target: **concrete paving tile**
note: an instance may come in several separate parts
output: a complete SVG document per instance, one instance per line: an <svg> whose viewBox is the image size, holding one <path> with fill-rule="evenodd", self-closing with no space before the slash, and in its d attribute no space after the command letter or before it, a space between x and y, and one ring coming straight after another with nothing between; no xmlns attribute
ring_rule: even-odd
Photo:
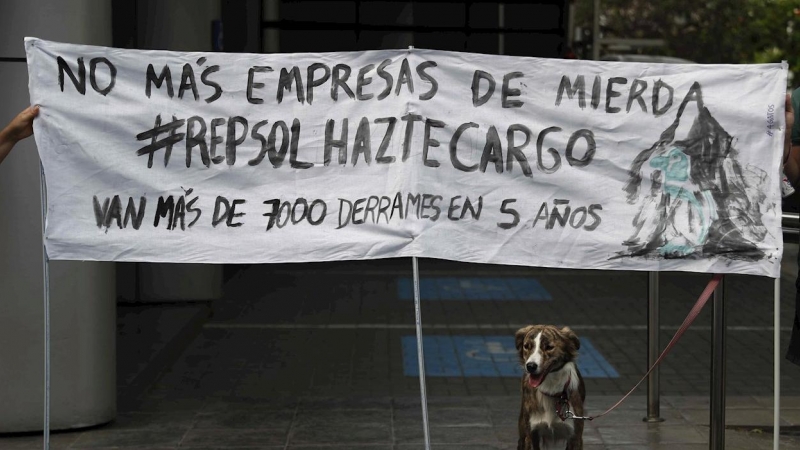
<svg viewBox="0 0 800 450"><path fill-rule="evenodd" d="M243 447L276 446L285 445L287 437L287 430L280 428L276 429L193 429L186 433L181 443L181 447L189 446L222 447L220 448Z"/></svg>
<svg viewBox="0 0 800 450"><path fill-rule="evenodd" d="M602 417L598 418L591 422L594 426L615 426L630 425L637 426L646 422L642 421L647 414L647 409L616 409ZM660 426L680 426L689 424L687 420L678 410L671 408L660 408L659 416L665 420L659 423ZM602 412L601 410L593 411L589 410L586 414L592 414Z"/></svg>
<svg viewBox="0 0 800 450"><path fill-rule="evenodd" d="M588 391L584 406L586 410L595 413L599 413L604 411L616 403L621 399L622 395L593 395ZM631 395L615 409L617 410L625 409L634 410L639 410L646 411L647 405L646 396L638 395Z"/></svg>
<svg viewBox="0 0 800 450"><path fill-rule="evenodd" d="M671 444L675 445L692 444L701 444L708 441L693 427L687 426L681 427L677 426L663 427L644 424L638 426L608 427L599 426L597 429L603 440L604 444L611 446L622 444Z"/></svg>
<svg viewBox="0 0 800 450"><path fill-rule="evenodd" d="M726 429L725 434L725 448L748 449L752 449L756 450L761 449L773 449L771 436L765 436L764 434ZM708 440L710 432L707 427L698 427L698 431L702 436ZM779 448L792 448L791 446L787 447L782 446Z"/></svg>
<svg viewBox="0 0 800 450"><path fill-rule="evenodd" d="M751 395L727 395L725 401L726 410L735 409L742 409L747 410L751 409L758 404L755 397Z"/></svg>
<svg viewBox="0 0 800 450"><path fill-rule="evenodd" d="M430 426L472 426L487 427L492 425L488 410L481 408L447 408L439 406L433 406L428 409L428 415ZM410 409L395 410L393 417L393 422L395 426L411 426L422 423L422 415L421 411Z"/></svg>
<svg viewBox="0 0 800 450"><path fill-rule="evenodd" d="M299 427L307 426L328 425L336 425L344 427L355 425L365 425L391 427L392 419L392 410L388 409L351 409L329 410L298 410L295 425Z"/></svg>
<svg viewBox="0 0 800 450"><path fill-rule="evenodd" d="M436 406L445 408L448 407L458 408L473 407L484 407L487 405L485 397L479 396L473 396L457 395L453 396L439 395L434 395L430 389L428 391L428 406L432 407ZM392 403L395 409L421 409L421 401L419 397L402 397L394 399ZM427 379L429 384L432 379Z"/></svg>
<svg viewBox="0 0 800 450"><path fill-rule="evenodd" d="M79 449L113 447L122 448L140 449L147 447L177 447L187 430L175 429L177 430L128 430L99 429L84 432L69 448Z"/></svg>
<svg viewBox="0 0 800 450"><path fill-rule="evenodd" d="M286 448L289 450L348 450L392 450L392 445L375 445L369 444L365 445L349 444L344 445L290 445Z"/></svg>
<svg viewBox="0 0 800 450"><path fill-rule="evenodd" d="M781 408L780 416L781 420L786 422L790 425L794 425L795 426L800 425L800 409L785 409Z"/></svg>
<svg viewBox="0 0 800 450"><path fill-rule="evenodd" d="M707 395L682 395L678 396L666 395L661 395L661 402L679 410L692 409L703 409L708 410L710 407L710 397Z"/></svg>
<svg viewBox="0 0 800 450"><path fill-rule="evenodd" d="M166 446L152 446L147 445L140 447L132 447L138 450L172 450L183 449L182 447ZM92 450L116 450L121 449L127 447L110 446L112 447L92 447ZM75 448L74 446L69 448Z"/></svg>
<svg viewBox="0 0 800 450"><path fill-rule="evenodd" d="M686 395L688 396L661 395L661 402L672 407L680 409L709 409L710 405L710 396ZM726 398L726 409L749 409L761 406L756 397L748 395L741 396L741 395L736 396L728 395Z"/></svg>
<svg viewBox="0 0 800 450"><path fill-rule="evenodd" d="M502 444L491 427L430 427L430 438L432 444L465 444L498 445ZM417 427L410 427L406 426L396 427L394 431L396 444L400 444L419 443L424 442L424 433L421 425Z"/></svg>
<svg viewBox="0 0 800 450"><path fill-rule="evenodd" d="M800 409L800 396L794 395L783 395L782 393L780 400L780 405L781 409ZM756 396L754 398L757 404L762 407L767 407L771 408L774 403L774 398L771 396Z"/></svg>
<svg viewBox="0 0 800 450"><path fill-rule="evenodd" d="M497 427L508 426L513 426L515 429L517 426L519 415L519 411L490 411L489 416L492 424Z"/></svg>
<svg viewBox="0 0 800 450"><path fill-rule="evenodd" d="M228 450L232 447L222 446L185 446L181 446L174 449L175 450ZM285 450L285 445L278 445L276 446L254 446L234 447L236 448L250 450Z"/></svg>
<svg viewBox="0 0 800 450"><path fill-rule="evenodd" d="M0 449L7 450L38 450L43 448L43 434L39 433L35 434L5 435L0 435ZM69 448L80 436L84 432L78 431L65 432L51 433L50 438L50 448L53 450L60 450Z"/></svg>
<svg viewBox="0 0 800 450"><path fill-rule="evenodd" d="M725 417L725 423L729 426L736 425L759 426L772 426L773 422L773 411L765 409L739 410L730 410L726 408ZM696 409L685 409L680 411L681 414L687 421L696 425L709 425L710 421L710 414L708 410ZM781 425L789 425L791 424L782 418Z"/></svg>
<svg viewBox="0 0 800 450"><path fill-rule="evenodd" d="M199 429L257 429L262 428L287 430L294 419L295 414L295 410L286 410L282 411L274 410L227 410L229 411L209 412L203 412L199 413L195 416L193 426Z"/></svg>
<svg viewBox="0 0 800 450"><path fill-rule="evenodd" d="M500 443L516 444L518 440L518 428L516 424L512 426L508 425L496 426L492 427L494 434Z"/></svg>
<svg viewBox="0 0 800 450"><path fill-rule="evenodd" d="M639 444L634 444L612 445L608 446L604 445L599 445L588 447L592 448L608 450L674 450L678 448L681 450L708 450L708 444L681 444L679 447L674 444L650 444L645 444L647 445ZM725 450L730 450L727 446Z"/></svg>
<svg viewBox="0 0 800 450"><path fill-rule="evenodd" d="M238 411L272 411L295 410L300 400L296 397L287 398L273 397L255 401L251 399L230 396L225 398L211 399L207 400L204 404L198 411L203 412Z"/></svg>
<svg viewBox="0 0 800 450"><path fill-rule="evenodd" d="M188 410L188 411L160 412L124 412L117 414L116 419L102 428L104 429L129 430L164 430L181 429L188 430L194 422L195 415L195 411Z"/></svg>
<svg viewBox="0 0 800 450"><path fill-rule="evenodd" d="M501 443L514 444L515 446L518 441L519 434L517 426L515 424L512 428L511 426L494 427L495 435ZM596 428L588 427L584 427L583 440L584 446L589 445L602 445L603 443L602 438Z"/></svg>
<svg viewBox="0 0 800 450"><path fill-rule="evenodd" d="M600 445L604 444L603 438L599 431L596 427L589 427L585 426L583 434L583 441L585 445Z"/></svg>
<svg viewBox="0 0 800 450"><path fill-rule="evenodd" d="M148 397L140 401L135 407L134 411L143 412L164 412L195 411L203 407L206 401L204 397L201 396L193 398L189 396L181 398L170 398Z"/></svg>
<svg viewBox="0 0 800 450"><path fill-rule="evenodd" d="M292 429L289 444L293 446L302 444L309 445L335 444L340 445L392 444L392 427L383 425L367 425L349 424L345 426L334 423L323 423L319 424L297 426Z"/></svg>
<svg viewBox="0 0 800 450"><path fill-rule="evenodd" d="M504 396L487 396L485 400L488 407L491 411L519 411L521 404L521 398L519 394L518 395Z"/></svg>
<svg viewBox="0 0 800 450"><path fill-rule="evenodd" d="M462 444L439 444L431 443L431 449L440 450L516 450L516 444L511 445L507 444L480 444L476 445ZM424 449L424 444L399 444L394 446L394 450L419 450Z"/></svg>
<svg viewBox="0 0 800 450"><path fill-rule="evenodd" d="M351 397L300 397L298 406L299 410L318 410L323 409L327 410L344 409L375 409L380 410L392 408L392 397L387 397L353 396Z"/></svg>

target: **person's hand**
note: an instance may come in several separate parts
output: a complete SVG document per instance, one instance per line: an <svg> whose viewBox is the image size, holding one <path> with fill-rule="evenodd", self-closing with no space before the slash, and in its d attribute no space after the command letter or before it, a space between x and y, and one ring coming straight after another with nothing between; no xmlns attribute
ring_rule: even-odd
<svg viewBox="0 0 800 450"><path fill-rule="evenodd" d="M782 161L785 165L789 159L789 155L792 148L791 135L795 117L792 106L791 95L787 94L785 98L785 139L783 157Z"/></svg>
<svg viewBox="0 0 800 450"><path fill-rule="evenodd" d="M33 135L33 120L39 113L39 106L31 106L19 113L6 127L2 132L3 138L9 141L12 145L19 141Z"/></svg>

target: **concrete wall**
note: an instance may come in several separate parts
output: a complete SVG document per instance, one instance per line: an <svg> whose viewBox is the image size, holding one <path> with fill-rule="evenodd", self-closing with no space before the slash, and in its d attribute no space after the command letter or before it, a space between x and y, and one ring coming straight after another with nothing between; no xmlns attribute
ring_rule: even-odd
<svg viewBox="0 0 800 450"><path fill-rule="evenodd" d="M0 167L0 406L0 432L11 432L40 430L43 424L44 346L43 270L39 163L33 138L20 143ZM51 429L61 429L94 425L112 420L116 414L115 315L115 272L113 263L51 262L51 336L52 346ZM99 45L111 45L110 2L102 0L73 0L66 2L39 0L4 0L0 5L0 29L4 30L0 44L0 56L7 58L24 58L23 36L33 36L50 40ZM26 63L0 61L0 123L2 127L29 103Z"/></svg>

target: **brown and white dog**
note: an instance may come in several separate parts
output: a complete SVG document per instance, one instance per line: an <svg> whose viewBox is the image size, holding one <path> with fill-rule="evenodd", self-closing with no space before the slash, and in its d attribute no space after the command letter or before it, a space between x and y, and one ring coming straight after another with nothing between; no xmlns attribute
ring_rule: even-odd
<svg viewBox="0 0 800 450"><path fill-rule="evenodd" d="M519 433L518 450L543 450L547 449L574 450L583 448L583 421L566 419L567 408L578 417L584 414L585 385L575 362L581 344L576 334L568 326L560 329L551 325L532 325L519 329L515 335L516 348L521 362L525 370L522 380L522 399L519 420Z"/></svg>

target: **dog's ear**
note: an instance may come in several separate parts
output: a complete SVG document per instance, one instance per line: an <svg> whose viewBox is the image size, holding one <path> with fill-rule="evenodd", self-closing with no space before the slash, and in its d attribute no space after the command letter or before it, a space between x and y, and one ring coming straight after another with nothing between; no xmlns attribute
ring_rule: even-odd
<svg viewBox="0 0 800 450"><path fill-rule="evenodd" d="M529 325L518 330L515 334L515 345L519 355L522 359L522 348L524 341L525 337L530 331L535 326Z"/></svg>
<svg viewBox="0 0 800 450"><path fill-rule="evenodd" d="M575 332L570 329L571 328L564 326L560 331L561 334L571 342L574 346L576 351L580 349L580 341Z"/></svg>
<svg viewBox="0 0 800 450"><path fill-rule="evenodd" d="M525 336L529 332L532 327L531 325L524 327L516 331L515 336L515 345L517 350L520 350L523 344Z"/></svg>

